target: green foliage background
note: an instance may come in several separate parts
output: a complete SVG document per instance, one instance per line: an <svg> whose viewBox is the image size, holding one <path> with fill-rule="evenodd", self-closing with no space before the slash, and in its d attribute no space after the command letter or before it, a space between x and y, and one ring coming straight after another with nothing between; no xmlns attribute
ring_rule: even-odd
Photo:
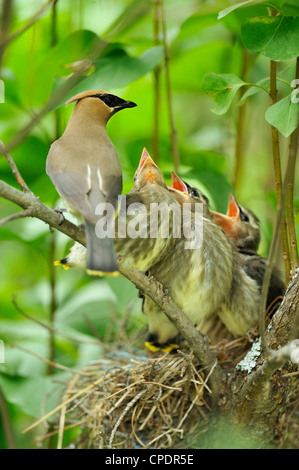
<svg viewBox="0 0 299 470"><path fill-rule="evenodd" d="M154 68L160 65L160 98L159 103L160 129L158 162L168 183L173 165L161 35L157 44L154 35L154 8L151 0L59 0L55 6L56 17L51 5L32 26L8 44L4 54L1 73L5 86L5 103L0 105L1 140L8 145L23 127L40 111L73 71L68 65L87 58L92 62L83 78L49 111L45 114L20 143L11 149L11 153L29 187L46 204L53 208L62 203L45 171L45 161L50 144L63 132L73 107L64 108L63 103L77 92L87 89L105 89L137 103L139 107L117 114L108 125L108 133L117 150L123 169L125 194L131 189L133 176L144 145L152 155L154 124ZM273 52L267 39L267 46L255 43L250 19L258 16L269 17L269 4L283 9L284 15L296 17L295 34L298 39L298 1L244 2L245 7L226 10L217 18L220 11L235 6L237 2L222 0L167 0L165 4L170 58L169 63L174 113L181 162L179 174L206 192L214 209L225 212L229 191L234 192L242 205L250 208L260 217L262 238L260 254L267 255L276 213L276 200L272 165L270 124L264 119L270 97L259 88L245 87L242 102L239 83L233 76L247 83L262 83L267 89L269 74L269 58ZM50 233L49 227L39 220L25 219L9 223L0 229L0 338L5 342L5 363L0 365L0 386L8 407L17 446L23 448L34 447L32 443L36 432L21 436L21 430L56 404L62 387L61 382L69 379L70 373L57 370L50 376L46 365L36 357L13 346L18 345L44 357L50 357L49 332L20 313L12 301L14 294L20 308L28 315L49 325L51 310L55 310L55 329L62 334L55 334L55 361L68 367L79 368L104 355L105 349L95 336L86 319L86 315L101 339L113 342L116 331L110 328L130 313L127 329L129 333L141 331L147 324L140 311L140 304L135 287L123 278L96 280L77 270L52 269L52 260L64 257L71 243L60 233ZM289 84L295 77L295 60L299 42L290 45L290 40L274 48L278 65L278 76L284 80L278 82L279 98L289 97L291 90ZM18 31L43 5L37 0L14 0L9 32ZM236 191L233 187L236 141L241 105L246 106L242 147L244 163ZM215 74L231 74L225 87L233 85L228 97L215 93ZM17 187L6 160L0 156L1 179ZM17 211L11 203L1 200L0 219ZM286 163L288 138L281 136L282 168ZM297 231L299 223L299 184L295 188L295 204ZM6 447L4 429L0 423L0 448ZM284 113L274 121L285 122ZM94 44L102 51L94 56ZM39 427L37 434L42 434L46 428ZM266 31L271 35L271 24ZM245 49L242 39L250 51Z"/></svg>

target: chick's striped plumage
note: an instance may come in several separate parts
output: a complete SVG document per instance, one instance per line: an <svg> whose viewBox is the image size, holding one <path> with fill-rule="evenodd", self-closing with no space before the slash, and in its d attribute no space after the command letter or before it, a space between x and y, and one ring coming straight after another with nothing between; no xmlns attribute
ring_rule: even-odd
<svg viewBox="0 0 299 470"><path fill-rule="evenodd" d="M167 290L174 301L195 325L201 326L206 320L214 315L230 295L232 279L232 266L233 260L231 246L225 234L211 219L208 207L208 199L202 193L196 192L196 202L203 204L203 210L199 220L202 231L202 245L192 249L186 249L185 243L189 240L185 236L177 239L174 247L167 257L154 266L149 273L160 282ZM143 311L147 315L149 324L149 333L147 346L153 349L157 348L169 349L170 345L176 345L178 332L174 325L148 296L144 296ZM175 188L168 188L182 207L187 203L190 211L191 228L196 231L200 228L195 224L195 198L190 197L186 183L182 182L180 189L176 180ZM173 178L179 178L173 174Z"/></svg>
<svg viewBox="0 0 299 470"><path fill-rule="evenodd" d="M247 276L253 280L258 286L260 295L262 286L267 263L266 259L257 253L260 241L260 231L259 220L253 212L237 203L234 197L230 193L229 198L228 207L226 215L217 212L213 212L214 218L225 231L238 252L241 265ZM271 276L267 299L267 308L278 298L283 296L285 291L285 284L282 279L282 276L278 268L274 266ZM257 322L257 314L255 317Z"/></svg>

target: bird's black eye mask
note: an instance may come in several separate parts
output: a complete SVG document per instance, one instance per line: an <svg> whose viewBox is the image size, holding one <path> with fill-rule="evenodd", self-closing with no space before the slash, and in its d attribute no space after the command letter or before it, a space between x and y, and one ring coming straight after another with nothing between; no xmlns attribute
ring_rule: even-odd
<svg viewBox="0 0 299 470"><path fill-rule="evenodd" d="M133 102L127 101L112 94L95 94L97 95L92 95L92 97L98 98L105 104L109 107L112 108L117 108L121 109L129 107L133 107L137 105Z"/></svg>

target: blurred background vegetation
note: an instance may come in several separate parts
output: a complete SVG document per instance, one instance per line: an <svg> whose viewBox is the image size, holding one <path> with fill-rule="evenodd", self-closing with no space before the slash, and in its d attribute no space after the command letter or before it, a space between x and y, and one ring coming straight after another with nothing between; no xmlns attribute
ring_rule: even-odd
<svg viewBox="0 0 299 470"><path fill-rule="evenodd" d="M61 206L55 189L45 172L45 162L50 144L64 131L73 107L64 108L63 103L77 92L88 89L105 89L137 103L138 107L119 114L108 123L108 133L117 150L123 169L125 194L131 189L133 176L143 148L147 148L159 165L169 184L171 170L177 169L178 174L203 190L209 196L212 208L226 212L229 191L234 193L241 204L253 210L260 218L262 239L260 253L267 257L276 215L276 201L271 146L271 129L264 117L269 104L269 95L260 91L238 105L243 91L238 91L232 105L226 114L218 115L212 112L213 100L201 88L203 78L207 73L234 74L248 82L256 82L269 76L269 60L264 55L251 53L242 44L239 25L248 17L269 14L268 7L254 2L250 8L239 8L218 20L218 12L237 2L225 0L165 0L164 31L167 41L165 70L165 44L161 22L157 22L157 4L149 0L62 0L46 2L35 0L2 0L0 55L1 77L5 85L5 102L0 105L1 139L8 147L30 189L50 208ZM25 448L32 447L35 434L21 435L21 430L55 405L69 372L57 369L42 361L39 356L76 369L103 355L106 350L105 344L125 344L127 336L144 331L147 322L140 313L140 304L135 287L123 278L97 280L89 277L84 272L53 267L53 260L63 258L72 242L60 233L51 233L47 225L36 219L22 219L0 227L0 338L5 344L5 363L0 365L0 397L2 416L0 427L0 448L10 445ZM278 62L278 75L290 83L295 77L295 61ZM17 187L6 159L0 157L1 179ZM170 117L175 125L178 148L178 162L173 159ZM1 199L0 214L1 219L15 212L16 207ZM283 172L287 161L288 139L281 136L281 157ZM287 1L287 15L299 15L298 0ZM297 183L295 190L296 231L299 230L299 192ZM285 96L289 87L284 82L278 82L278 97ZM75 77L73 86L55 100L60 90ZM143 334L136 336L136 345L142 345ZM236 159L243 163L236 175ZM26 130L26 126L37 116L37 122ZM171 101L169 97L168 77L170 81ZM283 268L280 249L279 265ZM32 319L47 325L49 330ZM14 435L9 437L10 424ZM172 116L168 111L171 102Z"/></svg>

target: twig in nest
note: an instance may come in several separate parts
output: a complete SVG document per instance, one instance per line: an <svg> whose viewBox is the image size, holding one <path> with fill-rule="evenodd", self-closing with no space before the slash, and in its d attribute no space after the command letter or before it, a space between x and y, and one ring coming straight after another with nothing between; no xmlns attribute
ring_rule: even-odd
<svg viewBox="0 0 299 470"><path fill-rule="evenodd" d="M61 409L60 419L59 421L58 436L57 449L62 449L63 439L63 434L65 429L65 422L66 406ZM70 395L80 376L80 374L76 374L72 379L64 395L63 400L64 401L66 400L69 395Z"/></svg>
<svg viewBox="0 0 299 470"><path fill-rule="evenodd" d="M94 388L104 380L103 376L101 378L94 382L95 383L90 384L82 390L81 390L73 395L73 396L66 400L39 419L29 426L24 430L20 433L24 434L28 432L33 429L53 415L62 409L62 408L78 398L79 397L86 393L90 390Z"/></svg>
<svg viewBox="0 0 299 470"><path fill-rule="evenodd" d="M144 389L135 396L126 406L116 423L111 433L109 440L108 448L113 448L112 446L115 434L117 430L125 416L128 412L140 398L148 392L148 390Z"/></svg>

